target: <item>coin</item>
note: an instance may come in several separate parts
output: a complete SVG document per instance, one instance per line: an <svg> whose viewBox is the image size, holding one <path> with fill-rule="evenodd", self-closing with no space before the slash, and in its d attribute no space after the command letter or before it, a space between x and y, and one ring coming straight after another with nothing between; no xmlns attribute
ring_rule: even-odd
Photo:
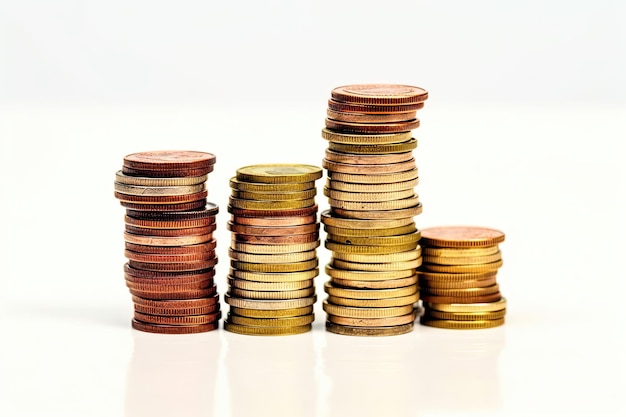
<svg viewBox="0 0 626 417"><path fill-rule="evenodd" d="M240 317L261 318L265 319L272 318L283 318L303 316L309 315L313 313L313 306L309 306L289 309L267 310L249 309L230 306L230 314L239 316Z"/></svg>
<svg viewBox="0 0 626 417"><path fill-rule="evenodd" d="M254 318L238 316L231 313L226 320L233 324L254 327L268 327L275 328L280 327L287 328L307 325L312 323L314 320L314 314L294 317L274 318Z"/></svg>
<svg viewBox="0 0 626 417"><path fill-rule="evenodd" d="M160 237L136 235L124 232L124 241L127 242L143 245L160 246L179 246L199 244L213 240L212 233L201 235L167 237Z"/></svg>
<svg viewBox="0 0 626 417"><path fill-rule="evenodd" d="M295 235L275 236L270 236L250 235L239 233L232 233L232 239L237 242L244 242L249 244L268 245L283 245L287 244L310 243L319 240L319 232Z"/></svg>
<svg viewBox="0 0 626 417"><path fill-rule="evenodd" d="M184 229L215 225L216 221L216 217L212 216L204 218L188 220L147 220L139 219L126 215L124 219L125 224L139 228L156 229Z"/></svg>
<svg viewBox="0 0 626 417"><path fill-rule="evenodd" d="M192 210L167 212L168 211L157 212L146 210L126 210L126 215L136 219L158 221L172 221L195 220L213 217L220 211L217 205L213 203L204 201L200 207Z"/></svg>
<svg viewBox="0 0 626 417"><path fill-rule="evenodd" d="M377 123L400 122L416 119L416 111L411 111L399 113L360 113L336 111L329 108L327 111L327 117L332 120L345 122L366 123Z"/></svg>
<svg viewBox="0 0 626 417"><path fill-rule="evenodd" d="M200 298L206 298L216 295L216 287L212 287L206 289L192 290L176 292L154 292L129 289L129 292L133 295L144 299L157 300L182 300Z"/></svg>
<svg viewBox="0 0 626 417"><path fill-rule="evenodd" d="M461 313L478 312L490 312L507 309L507 300L503 297L493 302L458 303L434 303L426 302L424 306L430 309L447 312Z"/></svg>
<svg viewBox="0 0 626 417"><path fill-rule="evenodd" d="M401 227L412 224L415 224L413 218L410 216L393 219L354 219L333 217L330 210L326 210L321 213L321 222L328 226L339 227L353 229L383 229Z"/></svg>
<svg viewBox="0 0 626 417"><path fill-rule="evenodd" d="M157 255L135 252L129 250L125 250L123 255L127 258L134 261L158 263L167 263L190 262L200 261L216 257L215 251L211 251L196 253L176 255Z"/></svg>
<svg viewBox="0 0 626 417"><path fill-rule="evenodd" d="M114 190L118 192L126 195L145 196L149 195L156 196L169 196L191 194L199 193L206 190L206 186L204 183L192 185L182 186L154 187L138 186L115 182L114 185Z"/></svg>
<svg viewBox="0 0 626 417"><path fill-rule="evenodd" d="M130 168L139 169L169 170L196 169L210 166L216 163L216 156L207 152L171 150L160 150L156 151L140 152L126 155L123 160L123 165Z"/></svg>
<svg viewBox="0 0 626 417"><path fill-rule="evenodd" d="M327 240L338 243L349 245L380 246L395 246L413 243L416 245L420 238L420 231L401 235L389 236L346 236L330 234L327 234Z"/></svg>
<svg viewBox="0 0 626 417"><path fill-rule="evenodd" d="M256 183L263 183L278 184L300 182L312 182L322 177L322 170L318 167L310 165L294 164L262 164L260 165L253 165L240 168L237 171L237 180L242 181Z"/></svg>
<svg viewBox="0 0 626 417"><path fill-rule="evenodd" d="M137 235L160 237L176 237L196 235L204 235L209 234L216 230L216 224L210 224L210 225L192 228L176 229L157 229L137 227L130 225L125 225L125 231L130 234Z"/></svg>
<svg viewBox="0 0 626 417"><path fill-rule="evenodd" d="M316 250L313 250L301 252L297 252L282 254L252 254L236 251L229 247L229 256L231 259L246 262L258 263L275 264L307 261L316 258Z"/></svg>
<svg viewBox="0 0 626 417"><path fill-rule="evenodd" d="M194 280L202 280L212 278L215 273L212 269L208 269L199 271L155 271L139 269L135 269L128 261L124 266L124 274L138 278L167 279L179 279L188 278Z"/></svg>
<svg viewBox="0 0 626 417"><path fill-rule="evenodd" d="M382 114L405 113L409 111L414 111L424 108L424 103L422 102L413 104L397 105L372 105L364 104L346 103L330 99L328 102L328 108L335 111L371 114L377 114L382 113Z"/></svg>
<svg viewBox="0 0 626 417"><path fill-rule="evenodd" d="M440 257L456 257L460 258L473 257L486 256L495 254L499 252L499 245L494 245L492 246L469 248L449 248L427 247L423 250L424 255Z"/></svg>
<svg viewBox="0 0 626 417"><path fill-rule="evenodd" d="M333 172L350 174L354 175L373 174L399 174L411 170L416 169L416 166L414 158L402 162L383 164L352 164L336 162L331 161L325 158L322 162L322 166L323 168ZM334 179L340 180L340 179L331 174L330 177Z"/></svg>
<svg viewBox="0 0 626 417"><path fill-rule="evenodd" d="M131 321L133 329L145 332L168 334L188 334L205 332L217 329L219 327L218 320L212 323L197 325L181 326L167 325L143 323L135 319Z"/></svg>
<svg viewBox="0 0 626 417"><path fill-rule="evenodd" d="M425 317L432 319L448 320L463 321L473 321L504 319L506 312L506 309L490 312L476 312L460 313L444 312L428 309L427 309L425 313Z"/></svg>
<svg viewBox="0 0 626 417"><path fill-rule="evenodd" d="M208 314L213 313L219 311L219 303L209 306L190 308L173 309L150 307L139 304L134 304L134 308L135 312L153 315L162 316L191 316Z"/></svg>
<svg viewBox="0 0 626 417"><path fill-rule="evenodd" d="M407 296L381 299L357 299L333 296L329 295L327 298L328 303L338 305L350 307L369 307L373 308L386 307L392 307L408 305L412 305L419 300L419 293L415 293ZM385 290L377 290L381 292Z"/></svg>
<svg viewBox="0 0 626 417"><path fill-rule="evenodd" d="M338 121L327 118L325 120L325 125L328 129L342 132L368 134L371 133L393 133L409 131L418 128L420 124L419 118L401 122L379 123L362 123Z"/></svg>
<svg viewBox="0 0 626 417"><path fill-rule="evenodd" d="M441 304L470 304L485 303L496 302L501 299L501 295L499 291L493 294L478 296L455 297L453 296L438 296L423 294L421 296L422 301L430 303Z"/></svg>
<svg viewBox="0 0 626 417"><path fill-rule="evenodd" d="M399 227L378 229L374 228L370 229L358 229L344 228L329 226L325 226L325 230L327 234L331 235L347 237L380 237L404 235L417 232L417 229L414 223L408 225Z"/></svg>
<svg viewBox="0 0 626 417"><path fill-rule="evenodd" d="M205 183L208 178L207 174L196 177L159 178L143 177L126 175L121 170L116 172L115 177L115 182L130 185L145 187L172 187L193 185Z"/></svg>
<svg viewBox="0 0 626 417"><path fill-rule="evenodd" d="M455 257L449 256L445 257L439 256L434 256L424 255L424 262L431 264L446 265L465 265L484 264L496 262L501 260L501 254L499 251L493 254L478 256L471 256Z"/></svg>
<svg viewBox="0 0 626 417"><path fill-rule="evenodd" d="M254 291L275 291L280 292L298 290L309 288L314 286L313 279L309 279L300 281L284 282L258 282L235 278L228 276L228 283L231 287L235 287L240 289Z"/></svg>
<svg viewBox="0 0 626 417"><path fill-rule="evenodd" d="M314 304L316 300L316 296L287 300L256 300L233 297L227 292L224 297L225 298L225 302L231 306L243 308L266 310L276 310L289 309L310 306Z"/></svg>
<svg viewBox="0 0 626 417"><path fill-rule="evenodd" d="M229 274L235 278L259 282L291 282L312 279L319 275L319 269L315 268L310 270L297 272L276 273L254 272L231 269Z"/></svg>
<svg viewBox="0 0 626 417"><path fill-rule="evenodd" d="M311 324L301 326L279 327L259 327L245 326L225 321L224 324L224 329L230 332L246 335L261 335L265 336L284 335L292 335L304 333L310 331L312 328Z"/></svg>
<svg viewBox="0 0 626 417"><path fill-rule="evenodd" d="M344 288L333 285L333 282L329 281L324 284L324 291L331 296L346 298L350 298L362 300L376 300L403 297L415 294L418 290L417 285L411 285L403 287L388 289L360 289Z"/></svg>
<svg viewBox="0 0 626 417"><path fill-rule="evenodd" d="M325 158L327 161L345 164L366 165L391 164L399 163L409 161L413 159L412 152L395 153L387 154L357 154L336 152L327 148Z"/></svg>
<svg viewBox="0 0 626 417"><path fill-rule="evenodd" d="M137 244L129 242L125 242L125 249L135 252L159 255L178 255L200 253L215 250L216 246L216 240L214 239L204 243L181 246L158 246Z"/></svg>
<svg viewBox="0 0 626 417"><path fill-rule="evenodd" d="M337 243L326 239L325 243L325 247L330 250L336 252L356 254L390 254L409 251L416 249L417 243L412 242L396 245L374 245L370 246L346 244Z"/></svg>
<svg viewBox="0 0 626 417"><path fill-rule="evenodd" d="M406 315L412 313L414 309L413 305L405 305L397 307L386 307L370 308L348 307L331 304L327 301L323 301L323 310L330 315L346 317L369 319L377 318L396 317Z"/></svg>
<svg viewBox="0 0 626 417"><path fill-rule="evenodd" d="M360 185L369 184L388 184L406 181L414 180L418 178L418 171L417 167L413 167L402 172L374 174L372 173L358 173L340 172L332 170L329 170L328 175L331 181L339 181L349 183L362 184Z"/></svg>
<svg viewBox="0 0 626 417"><path fill-rule="evenodd" d="M158 170L136 169L125 166L123 166L122 171L125 175L132 176L160 178L190 177L198 177L203 176L213 171L213 166L211 166L204 168L180 170Z"/></svg>
<svg viewBox="0 0 626 417"><path fill-rule="evenodd" d="M343 270L334 268L330 265L326 265L325 269L325 273L334 279L334 278L362 281L378 281L392 279L398 279L412 277L415 273L415 269L386 271L355 271Z"/></svg>
<svg viewBox="0 0 626 417"><path fill-rule="evenodd" d="M286 209L286 210L301 209L315 206L315 199L311 198L299 200L278 200L274 201L266 200L261 201L259 200L248 200L236 198L229 196L229 206L236 208L250 210L262 210L266 211L270 210L275 211Z"/></svg>
<svg viewBox="0 0 626 417"><path fill-rule="evenodd" d="M180 211L185 212L200 209L206 205L206 199L201 199L196 201L176 204L157 204L135 203L120 201L120 204L127 209L127 214L137 218L136 213L140 211L161 212L173 212Z"/></svg>
<svg viewBox="0 0 626 417"><path fill-rule="evenodd" d="M316 215L318 208L317 204L309 207L290 209L282 209L278 210L270 208L266 209L256 209L252 210L233 207L234 206L228 206L228 212L235 216L244 217L253 217L257 218L266 217L284 217L305 216Z"/></svg>
<svg viewBox="0 0 626 417"><path fill-rule="evenodd" d="M330 213L337 216L352 219L374 220L385 219L391 219L412 218L422 212L422 204L418 203L417 205L411 207L394 209L383 209L377 210L371 209L355 210L336 207L331 207ZM416 198L411 200L415 202Z"/></svg>
<svg viewBox="0 0 626 417"><path fill-rule="evenodd" d="M198 201L206 198L209 192L203 191L197 193L180 195L169 195L165 196L159 195L133 195L123 194L115 191L114 196L122 202L126 202L138 204L149 204L153 205L158 204L178 204Z"/></svg>
<svg viewBox="0 0 626 417"><path fill-rule="evenodd" d="M217 263L217 257L211 259L192 262L168 263L162 263L142 262L131 260L128 261L130 267L138 269L153 271L168 271L172 272L187 271L198 271L214 267Z"/></svg>
<svg viewBox="0 0 626 417"><path fill-rule="evenodd" d="M331 92L332 99L339 102L375 105L400 105L420 103L425 101L428 97L428 92L422 88L408 85L390 84L354 84L334 88Z"/></svg>
<svg viewBox="0 0 626 417"><path fill-rule="evenodd" d="M266 183L259 183L240 181L235 177L233 177L228 181L231 188L242 191L259 192L295 192L315 189L315 181L300 182L276 184Z"/></svg>
<svg viewBox="0 0 626 417"><path fill-rule="evenodd" d="M475 287L458 289L440 288L436 288L430 287L426 288L422 288L422 295L442 296L463 298L470 297L474 297L486 295L494 294L499 292L499 288L498 284L494 284L489 286L483 287Z"/></svg>
<svg viewBox="0 0 626 417"><path fill-rule="evenodd" d="M467 226L445 226L443 227L433 227L422 230L422 236L424 245L441 247L459 248L492 246L504 241L504 233L498 230L483 227Z"/></svg>
<svg viewBox="0 0 626 417"><path fill-rule="evenodd" d="M253 217L231 216L231 222L235 224L251 226L277 227L307 225L316 223L317 219L317 215L310 215L306 216L280 217Z"/></svg>
<svg viewBox="0 0 626 417"><path fill-rule="evenodd" d="M417 249L403 252L388 254L355 254L338 252L334 252L332 258L335 260L339 260L358 263L382 263L403 262L417 260L420 256L421 249L418 244Z"/></svg>
<svg viewBox="0 0 626 417"><path fill-rule="evenodd" d="M405 278L376 281L361 281L345 279L332 278L333 285L334 284L345 287L369 289L389 289L408 286L418 282L417 275L413 275L413 276Z"/></svg>
<svg viewBox="0 0 626 417"><path fill-rule="evenodd" d="M370 193L352 192L346 192L334 190L324 187L323 192L325 196L331 199L336 200L354 202L379 202L397 200L413 197L414 193L412 189L390 192L374 192Z"/></svg>
<svg viewBox="0 0 626 417"><path fill-rule="evenodd" d="M416 178L411 180L392 183L374 184L365 184L353 183L331 180L327 180L326 185L327 188L339 191L352 192L360 193L361 192L369 193L390 192L406 190L410 190L418 185L419 179Z"/></svg>
<svg viewBox="0 0 626 417"><path fill-rule="evenodd" d="M207 324L216 322L221 316L220 312L198 315L176 316L164 316L147 314L135 311L134 317L138 322L162 325L172 325L183 326Z"/></svg>
<svg viewBox="0 0 626 417"><path fill-rule="evenodd" d="M351 201L344 201L331 198L327 199L329 204L334 211L336 209L354 211L381 211L400 210L415 207L420 204L418 196L413 193L410 197L396 200L371 202Z"/></svg>
<svg viewBox="0 0 626 417"><path fill-rule="evenodd" d="M278 227L260 226L250 226L237 224L232 222L227 222L227 230L235 233L259 236L276 236L295 235L315 233L319 230L319 224L315 223L295 226L282 226Z"/></svg>
<svg viewBox="0 0 626 417"><path fill-rule="evenodd" d="M215 271L213 268L212 270L198 274L189 274L185 275L177 274L173 274L162 276L138 276L131 273L124 273L124 277L127 283L150 284L166 285L203 285L205 282L214 280Z"/></svg>
<svg viewBox="0 0 626 417"><path fill-rule="evenodd" d="M448 329L483 329L495 327L500 326L504 324L504 318L491 320L462 321L450 320L445 320L433 319L422 317L419 322L423 325Z"/></svg>
<svg viewBox="0 0 626 417"><path fill-rule="evenodd" d="M311 270L317 268L318 264L318 258L305 261L289 263L270 264L262 263L257 263L243 262L235 260L231 260L231 268L243 271L276 273L297 272Z"/></svg>
<svg viewBox="0 0 626 417"><path fill-rule="evenodd" d="M207 289L214 286L214 283L212 279L208 279L208 280L191 283L179 283L164 285L160 283L154 283L156 280L152 280L153 283L147 283L126 280L126 285L129 289L138 291L164 293L177 293L190 291Z"/></svg>
<svg viewBox="0 0 626 417"><path fill-rule="evenodd" d="M313 250L320 246L320 241L316 240L312 242L292 244L276 244L266 245L245 243L233 240L231 242L231 248L237 251L254 254L279 254L299 252L303 252Z"/></svg>
<svg viewBox="0 0 626 417"><path fill-rule="evenodd" d="M236 297L254 300L282 300L299 299L313 296L315 293L315 287L310 287L298 290L280 291L260 291L246 290L235 287L230 287L229 292L232 297Z"/></svg>
<svg viewBox="0 0 626 417"><path fill-rule="evenodd" d="M423 271L418 271L421 279L429 281L448 282L455 282L473 280L480 280L492 278L495 278L497 272L493 271L478 273L441 273L425 271L421 270Z"/></svg>
<svg viewBox="0 0 626 417"><path fill-rule="evenodd" d="M175 309L198 308L202 308L215 305L215 304L219 303L219 298L217 294L209 298L188 299L180 300L153 300L135 296L132 297L132 301L136 304L152 308Z"/></svg>
<svg viewBox="0 0 626 417"><path fill-rule="evenodd" d="M274 201L297 200L301 200L313 198L316 194L318 190L314 189L301 191L287 192L263 192L241 191L233 189L231 195L235 198L248 200L265 201Z"/></svg>
<svg viewBox="0 0 626 417"><path fill-rule="evenodd" d="M475 272L473 273L492 272L497 271L502 265L502 259L497 261L488 263L480 264L454 265L441 265L429 263L423 265L423 268L429 271L439 272L458 273Z"/></svg>
<svg viewBox="0 0 626 417"><path fill-rule="evenodd" d="M393 317L368 319L364 318L354 318L330 315L327 316L327 320L332 323L345 326L366 327L381 327L401 325L405 324L412 323L416 320L416 312L411 313L406 315Z"/></svg>
<svg viewBox="0 0 626 417"><path fill-rule="evenodd" d="M328 321L326 323L326 329L330 332L343 335L358 336L389 336L405 334L411 332L414 327L414 323L412 322L406 324L394 326L367 327L339 325Z"/></svg>
<svg viewBox="0 0 626 417"><path fill-rule="evenodd" d="M417 148L417 140L413 138L405 142L386 144L375 144L371 145L367 144L348 144L329 141L328 149L332 151L353 154L391 154L408 152Z"/></svg>
<svg viewBox="0 0 626 417"><path fill-rule="evenodd" d="M337 132L324 128L322 131L322 137L330 142L349 144L370 145L389 144L406 142L412 138L411 132L386 133L366 134L368 135L358 134L353 134L342 132Z"/></svg>
<svg viewBox="0 0 626 417"><path fill-rule="evenodd" d="M472 280L450 281L436 281L420 280L420 287L426 291L431 288L448 289L482 288L483 287L487 287L496 284L496 277L495 275L492 277L487 279L479 280Z"/></svg>
<svg viewBox="0 0 626 417"><path fill-rule="evenodd" d="M398 270L417 269L422 263L421 257L415 260L400 262L376 263L371 263L351 262L335 259L332 260L331 264L334 268L346 270L369 271L389 271Z"/></svg>

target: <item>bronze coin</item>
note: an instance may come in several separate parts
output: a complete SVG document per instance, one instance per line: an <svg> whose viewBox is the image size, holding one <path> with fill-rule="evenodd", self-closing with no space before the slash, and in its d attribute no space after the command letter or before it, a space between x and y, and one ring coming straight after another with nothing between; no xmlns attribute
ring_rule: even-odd
<svg viewBox="0 0 626 417"><path fill-rule="evenodd" d="M255 244L265 244L269 245L280 244L292 244L313 242L319 240L319 231L314 233L296 235L276 236L262 236L237 233L233 234L233 240L237 242L241 242Z"/></svg>
<svg viewBox="0 0 626 417"><path fill-rule="evenodd" d="M420 299L425 302L443 304L462 304L485 303L494 302L500 300L502 297L500 292L496 292L496 293L488 295L479 296L471 297L462 297L440 296L436 296L425 294L420 294Z"/></svg>
<svg viewBox="0 0 626 417"><path fill-rule="evenodd" d="M362 165L392 164L409 161L413 159L413 154L411 151L407 152L388 154L357 154L337 152L327 149L325 153L325 158L327 161L341 163L341 164Z"/></svg>
<svg viewBox="0 0 626 417"><path fill-rule="evenodd" d="M305 216L316 215L319 206L315 205L308 207L296 209L266 210L253 210L236 208L229 205L227 208L228 212L235 216L244 217L253 217L257 218L262 217L286 217Z"/></svg>
<svg viewBox="0 0 626 417"><path fill-rule="evenodd" d="M212 268L208 268L204 270L192 271L157 271L138 269L135 268L130 265L130 262L127 262L124 266L124 273L131 275L138 278L168 278L172 279L177 277L190 276L197 276L207 274L214 274L214 270ZM214 275L210 275L211 277Z"/></svg>
<svg viewBox="0 0 626 417"><path fill-rule="evenodd" d="M356 84L337 87L331 91L331 98L339 102L375 105L400 105L421 103L428 99L428 92L420 87L406 85L390 84Z"/></svg>
<svg viewBox="0 0 626 417"><path fill-rule="evenodd" d="M330 99L328 102L328 108L335 111L347 113L382 114L404 113L421 109L425 106L423 102L413 104L399 105L373 105L350 103L341 102Z"/></svg>
<svg viewBox="0 0 626 417"><path fill-rule="evenodd" d="M219 212L219 208L216 204L209 202L204 202L204 205L198 208L192 210L167 212L161 211L157 212L151 211L126 209L126 215L141 220L152 221L172 221L195 220L208 218L216 216Z"/></svg>
<svg viewBox="0 0 626 417"><path fill-rule="evenodd" d="M143 211L160 212L171 212L182 211L184 212L192 210L200 209L206 205L206 200L202 199L197 201L177 204L150 204L132 203L128 202L120 201L120 204L125 208L133 210L133 212ZM130 215L128 209L126 214Z"/></svg>
<svg viewBox="0 0 626 417"><path fill-rule="evenodd" d="M296 226L279 226L281 227L253 226L241 225L229 222L227 224L227 230L236 233L259 236L274 236L297 235L311 233L319 232L319 225L318 223Z"/></svg>
<svg viewBox="0 0 626 417"><path fill-rule="evenodd" d="M193 284L214 279L216 271L214 269L207 272L196 274L181 275L179 274L171 274L167 276L138 276L131 273L125 273L124 276L125 280L132 283L143 284L175 285L184 284Z"/></svg>
<svg viewBox="0 0 626 417"><path fill-rule="evenodd" d="M200 253L215 250L216 248L216 240L214 239L204 243L181 246L159 246L145 245L128 242L125 242L125 249L136 252L149 254L162 255L179 255Z"/></svg>
<svg viewBox="0 0 626 417"><path fill-rule="evenodd" d="M152 283L146 284L133 281L126 281L126 286L131 290L156 293L177 293L189 291L207 289L215 286L213 280L210 279L193 283L177 284L171 284L165 285L158 283Z"/></svg>
<svg viewBox="0 0 626 417"><path fill-rule="evenodd" d="M139 312L145 314L164 316L189 316L209 314L220 310L220 303L216 303L208 306L187 308L167 308L151 307L139 304L134 304L134 308L135 312Z"/></svg>
<svg viewBox="0 0 626 417"><path fill-rule="evenodd" d="M211 323L198 325L178 326L146 323L133 319L132 324L133 329L140 331L153 333L166 334L189 334L206 332L217 329L220 326L218 321Z"/></svg>
<svg viewBox="0 0 626 417"><path fill-rule="evenodd" d="M396 133L410 131L419 127L420 123L419 119L415 119L403 122L383 123L359 123L338 121L325 118L325 127L331 130L346 133L371 134L372 133Z"/></svg>
<svg viewBox="0 0 626 417"><path fill-rule="evenodd" d="M138 228L157 229L184 229L200 227L204 227L216 224L216 216L210 216L205 218L186 220L148 220L138 219L127 215L123 217L126 225L133 226Z"/></svg>
<svg viewBox="0 0 626 417"><path fill-rule="evenodd" d="M121 170L123 174L130 176L135 176L149 178L168 178L191 177L198 177L209 174L213 171L213 165L205 168L182 170L157 170L137 169L123 166Z"/></svg>
<svg viewBox="0 0 626 417"><path fill-rule="evenodd" d="M205 289L193 290L174 292L152 292L129 289L130 294L144 299L159 300L181 300L203 298L208 298L214 296L216 293L216 286Z"/></svg>
<svg viewBox="0 0 626 417"><path fill-rule="evenodd" d="M130 260L127 262L131 268L144 270L164 272L198 271L214 267L218 263L218 259L216 256L215 258L207 260L192 262L170 263L162 263L142 262Z"/></svg>
<svg viewBox="0 0 626 417"><path fill-rule="evenodd" d="M422 238L425 246L449 247L453 248L476 247L492 246L504 241L505 237L504 233L498 230L489 228L472 226L445 226L441 227L434 227L428 228L422 231Z"/></svg>
<svg viewBox="0 0 626 417"><path fill-rule="evenodd" d="M169 299L161 300L152 300L133 295L132 300L136 307L138 305L151 308L168 309L179 309L202 308L219 305L219 294L215 294L210 297L192 299L176 300Z"/></svg>
<svg viewBox="0 0 626 417"><path fill-rule="evenodd" d="M317 215L285 217L251 217L235 216L231 216L231 221L233 224L250 226L279 227L307 225L317 223Z"/></svg>
<svg viewBox="0 0 626 417"><path fill-rule="evenodd" d="M141 228L129 225L125 225L125 231L132 234L148 236L167 237L187 236L196 235L203 235L210 234L217 229L215 224L211 224L211 225L199 227L182 229L163 229Z"/></svg>
<svg viewBox="0 0 626 417"><path fill-rule="evenodd" d="M363 123L378 123L399 122L403 122L416 119L416 111L410 111L403 113L391 113L387 114L381 113L376 114L356 113L336 111L328 108L327 113L327 117L332 120L344 122Z"/></svg>
<svg viewBox="0 0 626 417"><path fill-rule="evenodd" d="M140 312L135 311L134 318L139 321L145 323L182 326L197 325L211 323L215 322L221 318L221 312L218 311L213 313L207 314L188 316L190 315L180 316L165 316L145 314Z"/></svg>
<svg viewBox="0 0 626 417"><path fill-rule="evenodd" d="M168 196L135 195L123 194L115 191L113 195L121 201L139 204L139 203L152 204L177 204L197 201L205 198L209 195L207 191L202 191L197 193Z"/></svg>
<svg viewBox="0 0 626 417"><path fill-rule="evenodd" d="M170 150L160 150L158 151L149 151L130 154L125 156L123 160L123 164L131 168L142 169L169 170L175 170L201 168L213 165L216 161L216 156L210 153L194 151Z"/></svg>
<svg viewBox="0 0 626 417"><path fill-rule="evenodd" d="M171 263L190 262L203 261L208 259L212 259L216 257L216 251L209 251L196 253L176 255L158 255L136 252L125 250L124 253L125 257L131 260L140 262L161 263Z"/></svg>

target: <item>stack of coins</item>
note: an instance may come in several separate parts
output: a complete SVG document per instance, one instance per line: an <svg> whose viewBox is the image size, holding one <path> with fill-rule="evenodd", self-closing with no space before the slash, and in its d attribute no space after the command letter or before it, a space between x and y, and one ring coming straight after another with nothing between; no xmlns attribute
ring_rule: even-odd
<svg viewBox="0 0 626 417"><path fill-rule="evenodd" d="M503 324L506 311L506 299L502 297L496 279L497 272L503 263L498 244L504 241L505 235L501 231L483 227L449 226L429 228L422 230L423 263L419 271L421 294L421 298L424 304L424 314L420 320L422 324L435 327L454 329L478 329L495 327Z"/></svg>
<svg viewBox="0 0 626 417"><path fill-rule="evenodd" d="M214 282L215 266L217 262L216 242L212 235L216 225L217 205L207 202L206 180L215 163L215 156L209 153L190 151L157 151L131 154L124 157L122 170L117 172L114 185L116 197L126 209L124 238L125 242L125 255L129 260L124 266L124 275L134 303L133 328L146 332L175 334L204 332L217 328L220 316L218 296Z"/></svg>
<svg viewBox="0 0 626 417"><path fill-rule="evenodd" d="M386 85L354 85L339 87L332 90L322 137L329 142L323 166L327 171L327 180L324 191L331 209L322 213L322 220L327 234L325 246L332 251L331 261L325 269L330 278L324 288L328 296L323 306L327 314L326 328L331 332L348 335L364 335L381 336L407 333L413 329L416 316L415 304L419 299L416 270L421 263L420 235L413 218L423 210L414 189L418 182L418 172L412 153L418 142L412 137L411 130L420 126L415 112L422 108L428 96L426 91L416 86Z"/></svg>
<svg viewBox="0 0 626 417"><path fill-rule="evenodd" d="M314 319L313 305L316 300L314 279L319 273L316 249L320 245L319 234L318 208L315 202L316 188L315 181L322 176L321 168L309 165L274 164L247 166L239 169L230 181L232 190L228 210L232 216L227 228L233 233L230 250L231 266L228 282L229 290L224 299L231 307L223 328L232 332L250 335L288 335L310 331Z"/></svg>

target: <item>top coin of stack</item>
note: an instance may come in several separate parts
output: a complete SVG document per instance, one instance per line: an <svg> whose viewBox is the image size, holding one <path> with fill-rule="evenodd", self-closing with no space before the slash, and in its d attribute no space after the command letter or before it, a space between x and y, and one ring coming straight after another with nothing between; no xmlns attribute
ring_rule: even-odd
<svg viewBox="0 0 626 417"><path fill-rule="evenodd" d="M416 315L414 305L418 300L416 268L422 263L419 244L420 234L412 218L423 210L414 189L418 182L418 172L412 153L418 142L412 137L411 130L420 126L415 112L423 107L429 93L418 87L390 84L344 85L332 90L322 136L329 143L323 163L328 177L323 193L329 198L330 210L323 213L322 218L327 234L326 247L334 253L325 271L331 277L324 287L329 296L323 306L328 315L326 326L329 331L349 335L393 335L412 331Z"/></svg>
<svg viewBox="0 0 626 417"><path fill-rule="evenodd" d="M227 331L250 335L287 335L308 332L314 319L313 306L316 299L314 279L319 273L316 249L319 245L319 225L315 200L316 190L315 181L322 176L321 168L309 165L285 164L269 164L241 167L230 181L232 190L228 210L232 216L227 228L233 233L230 250L231 268L228 280L229 290L225 298L231 309L223 326Z"/></svg>
<svg viewBox="0 0 626 417"><path fill-rule="evenodd" d="M431 227L422 230L423 264L419 272L421 293L421 298L424 303L424 315L420 320L422 324L435 327L455 329L478 329L498 326L503 324L506 311L506 300L502 297L496 279L497 272L503 263L498 244L504 241L505 235L501 231L489 228L468 226Z"/></svg>
<svg viewBox="0 0 626 417"><path fill-rule="evenodd" d="M215 162L215 156L209 153L190 151L157 151L130 154L125 157L122 170L117 172L114 185L115 195L126 209L125 224L125 256L130 260L124 266L126 283L133 297L135 312L132 326L139 330L158 333L196 333L215 329L220 316L218 298L214 281L216 258L215 252L216 244L213 234L218 206L207 202L206 180Z"/></svg>

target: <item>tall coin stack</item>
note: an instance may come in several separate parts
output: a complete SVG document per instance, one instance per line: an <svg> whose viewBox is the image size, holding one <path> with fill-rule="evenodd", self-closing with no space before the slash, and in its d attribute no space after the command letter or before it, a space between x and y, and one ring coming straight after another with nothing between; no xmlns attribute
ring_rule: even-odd
<svg viewBox="0 0 626 417"><path fill-rule="evenodd" d="M416 269L422 263L419 244L420 234L413 219L423 209L414 189L418 182L418 171L411 151L418 146L410 131L420 126L415 112L423 107L428 94L424 89L412 86L383 84L379 85L352 85L332 89L322 136L329 142L323 166L327 171L327 181L323 192L328 198L330 209L321 214L327 235L325 246L332 251L331 262L324 268L330 279L323 287L328 296L322 305L327 314L326 329L332 332L347 335L379 336L403 334L412 331L416 317L415 304L419 298Z"/></svg>
<svg viewBox="0 0 626 417"><path fill-rule="evenodd" d="M134 303L133 328L147 332L176 334L205 332L217 328L220 316L218 296L214 282L215 266L217 262L216 242L212 235L216 225L217 205L207 202L206 180L214 165L216 157L209 153L190 151L156 151L130 154L124 157L122 170L117 172L114 185L115 195L126 209L124 238L125 242L125 255L129 260L124 266L124 275Z"/></svg>
<svg viewBox="0 0 626 417"><path fill-rule="evenodd" d="M228 282L229 290L224 299L231 307L223 328L231 332L249 335L286 335L302 333L311 330L314 318L313 307L316 297L314 279L319 273L316 249L320 245L319 234L318 208L315 202L316 188L315 181L323 176L321 168L315 166L290 164L273 164L241 167L230 181L232 190L228 210L232 216L227 228L233 233L229 252L231 267Z"/></svg>
<svg viewBox="0 0 626 417"><path fill-rule="evenodd" d="M422 230L423 263L419 271L421 294L421 298L424 304L424 314L420 320L421 324L436 327L452 329L478 329L495 327L503 324L506 311L506 299L502 297L496 279L497 272L503 263L498 244L504 241L505 235L501 231L482 227L456 226L426 228Z"/></svg>

